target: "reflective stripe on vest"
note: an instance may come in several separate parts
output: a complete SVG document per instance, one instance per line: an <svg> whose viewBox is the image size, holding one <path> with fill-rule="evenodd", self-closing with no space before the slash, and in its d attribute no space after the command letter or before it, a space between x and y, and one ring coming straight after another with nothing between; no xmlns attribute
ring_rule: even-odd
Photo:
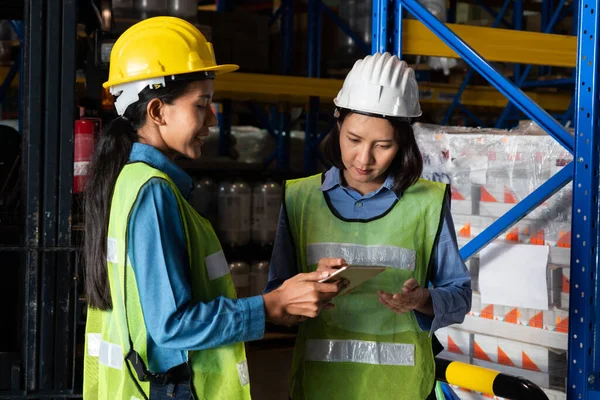
<svg viewBox="0 0 600 400"><path fill-rule="evenodd" d="M420 180L405 190L401 198L385 215L366 221L345 220L339 217L321 189L321 175L286 182L285 203L291 236L296 247L296 262L300 272L314 272L320 258L343 257L349 264L386 266L386 270L349 293L334 299L335 308L324 310L316 317L300 325L298 333L291 376L290 397L295 400L330 399L358 399L381 400L393 398L412 399L424 399L430 394L435 378L434 360L429 332L421 330L413 312L398 314L388 309L378 301L377 292L400 293L405 282L414 277L422 287L426 285L429 263L441 222L444 201L448 194L446 185Z"/></svg>
<svg viewBox="0 0 600 400"><path fill-rule="evenodd" d="M123 349L121 345L111 343L103 340L101 334L89 333L87 334L88 342L88 355L94 357L98 357L98 363L105 366L116 369L121 370L123 369Z"/></svg>
<svg viewBox="0 0 600 400"><path fill-rule="evenodd" d="M350 362L377 365L414 366L414 360L415 348L414 344L387 343L383 343L371 341L353 340L322 340L310 339L306 341L305 358L308 361L333 362Z"/></svg>
<svg viewBox="0 0 600 400"><path fill-rule="evenodd" d="M205 263L208 276L209 280L214 280L231 273L225 257L224 253L221 249L220 251L206 257L205 258Z"/></svg>
<svg viewBox="0 0 600 400"><path fill-rule="evenodd" d="M130 399L148 399L151 384L147 381L140 382L129 370L124 359L130 348L130 339L133 343L133 348L151 372L148 349L148 336L133 267L127 253L127 230L131 213L142 187L151 179L160 179L169 184L176 198L183 225L189 265L189 281L193 302L208 302L220 296L236 298L235 288L219 241L209 222L200 216L186 200L166 174L143 163L131 163L124 167L115 185L111 206L106 254L113 309L107 312L88 307L84 364L84 384L83 391L85 400ZM249 376L243 342L197 351L188 351L188 361L192 374L191 382L194 398L217 400L250 400ZM127 295L127 309L125 309L125 295Z"/></svg>
<svg viewBox="0 0 600 400"><path fill-rule="evenodd" d="M307 246L307 264L317 264L321 258L344 258L349 265L367 265L391 267L404 270L413 271L415 267L416 253L414 250L393 246L379 245L365 245L346 243L312 243Z"/></svg>

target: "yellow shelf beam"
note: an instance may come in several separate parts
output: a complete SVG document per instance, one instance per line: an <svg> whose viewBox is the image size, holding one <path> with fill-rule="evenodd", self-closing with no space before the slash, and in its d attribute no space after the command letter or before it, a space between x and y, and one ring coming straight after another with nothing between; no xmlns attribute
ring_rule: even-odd
<svg viewBox="0 0 600 400"><path fill-rule="evenodd" d="M197 7L198 11L215 11L216 13L217 8L216 4L212 4L214 5L209 5L199 6Z"/></svg>
<svg viewBox="0 0 600 400"><path fill-rule="evenodd" d="M335 79L293 77L274 75L239 73L233 73L218 77L215 81L215 87L216 99L229 99L241 101L259 101L271 103L279 103L286 102L303 105L307 103L310 96L318 97L324 102L331 103L341 88L343 81ZM492 86L468 86L463 93L461 103L467 106L474 106L502 108L506 106L508 100ZM458 90L459 85L443 84L435 84L423 82L419 84L420 90L420 99L423 104L449 104ZM570 93L534 92L526 92L535 102L548 111L564 111L568 108L571 98Z"/></svg>
<svg viewBox="0 0 600 400"><path fill-rule="evenodd" d="M547 66L576 67L577 36L573 36L550 34L473 26L452 24L446 24L452 31L473 48L488 61L542 65ZM440 39L418 20L404 19L403 24L403 54L459 58L457 54L453 51Z"/></svg>
<svg viewBox="0 0 600 400"><path fill-rule="evenodd" d="M4 81L9 72L11 67L9 66L0 66L0 83L1 85ZM19 86L19 73L18 71L10 85L11 88L18 88Z"/></svg>

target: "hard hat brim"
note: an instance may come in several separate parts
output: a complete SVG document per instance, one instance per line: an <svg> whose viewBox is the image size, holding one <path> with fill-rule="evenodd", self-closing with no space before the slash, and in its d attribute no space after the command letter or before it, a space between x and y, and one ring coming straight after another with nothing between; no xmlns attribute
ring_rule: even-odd
<svg viewBox="0 0 600 400"><path fill-rule="evenodd" d="M105 88L109 88L113 86L145 79L156 78L164 76L179 75L192 73L197 72L214 72L216 76L221 75L227 73L233 72L239 69L239 65L229 64L225 64L221 65L217 65L212 67L208 67L196 70L188 70L182 71L178 73L174 73L166 75L164 74L154 74L142 75L135 77L128 77L120 79L111 80L104 82L102 86Z"/></svg>
<svg viewBox="0 0 600 400"><path fill-rule="evenodd" d="M371 116L382 118L389 118L398 119L405 118L410 119L417 118L422 116L422 111L419 106L418 112L414 113L410 113L410 115L406 115L406 113L402 113L402 115L396 115L392 112L383 114L382 110L365 108L352 107L348 107L348 105L343 104L335 97L334 102L335 106L341 109L346 109L356 113Z"/></svg>

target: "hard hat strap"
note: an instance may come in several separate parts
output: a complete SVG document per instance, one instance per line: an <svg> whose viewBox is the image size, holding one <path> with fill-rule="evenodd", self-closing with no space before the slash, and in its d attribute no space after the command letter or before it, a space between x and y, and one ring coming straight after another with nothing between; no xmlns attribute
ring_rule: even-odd
<svg viewBox="0 0 600 400"><path fill-rule="evenodd" d="M211 71L202 71L184 74L173 75L144 79L110 87L110 92L117 97L115 102L115 106L119 115L124 115L128 106L138 101L140 95L145 94L149 91L165 87L169 82L180 81L190 81L214 79L215 73Z"/></svg>

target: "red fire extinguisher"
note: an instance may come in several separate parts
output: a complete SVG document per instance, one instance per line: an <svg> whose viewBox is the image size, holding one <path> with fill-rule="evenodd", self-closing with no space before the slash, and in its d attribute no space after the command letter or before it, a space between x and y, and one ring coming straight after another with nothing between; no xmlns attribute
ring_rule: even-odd
<svg viewBox="0 0 600 400"><path fill-rule="evenodd" d="M73 193L79 193L83 192L88 168L92 158L97 136L101 129L101 120L96 118L88 118L75 121L74 138L74 176Z"/></svg>

